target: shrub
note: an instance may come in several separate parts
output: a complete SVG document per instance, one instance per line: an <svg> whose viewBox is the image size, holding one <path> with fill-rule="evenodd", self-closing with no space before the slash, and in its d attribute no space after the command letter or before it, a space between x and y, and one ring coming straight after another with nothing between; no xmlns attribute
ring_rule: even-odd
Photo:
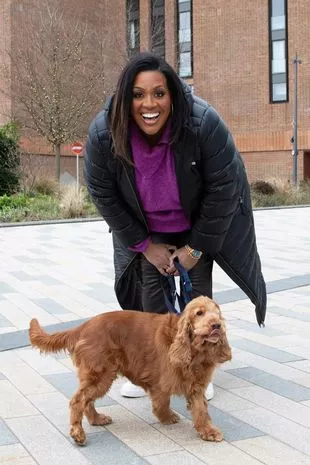
<svg viewBox="0 0 310 465"><path fill-rule="evenodd" d="M270 182L262 181L264 180L260 180L253 182L251 185L251 189L254 190L254 191L262 194L271 195L275 193L275 188Z"/></svg>
<svg viewBox="0 0 310 465"><path fill-rule="evenodd" d="M26 195L22 194L18 194L10 196L7 196L6 194L0 197L0 222L21 221L25 218L29 209L29 199Z"/></svg>
<svg viewBox="0 0 310 465"><path fill-rule="evenodd" d="M278 179L271 179L266 182L260 181L251 184L251 190L253 206L256 207L262 207L283 206L309 204L310 202L310 185L305 181L300 182L298 186L293 186L289 181ZM270 186L272 189L266 188L266 186ZM258 183L258 189L255 187ZM274 192L272 192L273 188Z"/></svg>
<svg viewBox="0 0 310 465"><path fill-rule="evenodd" d="M4 194L12 194L18 190L20 175L19 167L20 161L18 147L18 134L17 127L14 123L10 123L0 128L0 196Z"/></svg>
<svg viewBox="0 0 310 465"><path fill-rule="evenodd" d="M59 191L59 185L56 181L48 179L41 179L34 182L32 190L37 193L45 195L57 195Z"/></svg>
<svg viewBox="0 0 310 465"><path fill-rule="evenodd" d="M73 218L82 217L84 213L85 191L81 188L77 191L76 186L72 185L68 185L62 189L60 207L63 218Z"/></svg>
<svg viewBox="0 0 310 465"><path fill-rule="evenodd" d="M27 194L17 194L10 196L5 195L0 198L0 222L13 222L32 221L50 219L56 219L60 217L59 201L56 197L40 194L34 196L30 196Z"/></svg>
<svg viewBox="0 0 310 465"><path fill-rule="evenodd" d="M7 196L6 194L0 197L0 210L11 208L11 209L25 207L29 202L29 198L23 194L11 196Z"/></svg>

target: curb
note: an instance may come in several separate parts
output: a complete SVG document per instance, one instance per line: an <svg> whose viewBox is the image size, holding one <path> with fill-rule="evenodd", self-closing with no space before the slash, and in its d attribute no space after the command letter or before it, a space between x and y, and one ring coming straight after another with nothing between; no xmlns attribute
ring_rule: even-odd
<svg viewBox="0 0 310 465"><path fill-rule="evenodd" d="M291 205L277 206L263 207L259 207L253 208L253 211L273 210L275 210L291 209L302 208L310 208L310 204L303 204L299 205Z"/></svg>
<svg viewBox="0 0 310 465"><path fill-rule="evenodd" d="M77 223L92 222L104 221L103 218L99 217L88 217L86 218L62 219L47 220L29 221L24 222L4 223L0 223L0 228L12 227L29 226L43 225L56 224Z"/></svg>

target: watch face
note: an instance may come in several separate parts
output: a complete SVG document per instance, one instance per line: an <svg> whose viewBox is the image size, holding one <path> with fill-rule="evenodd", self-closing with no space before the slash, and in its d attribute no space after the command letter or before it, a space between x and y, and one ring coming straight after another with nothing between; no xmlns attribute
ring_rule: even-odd
<svg viewBox="0 0 310 465"><path fill-rule="evenodd" d="M196 250L194 250L193 249L192 254L195 258L200 258L201 252Z"/></svg>

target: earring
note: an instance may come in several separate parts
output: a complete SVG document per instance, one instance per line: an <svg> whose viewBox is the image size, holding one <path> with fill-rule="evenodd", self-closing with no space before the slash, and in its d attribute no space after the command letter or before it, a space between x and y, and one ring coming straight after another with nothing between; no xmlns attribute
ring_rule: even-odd
<svg viewBox="0 0 310 465"><path fill-rule="evenodd" d="M171 115L173 115L174 111L174 107L172 103L171 105Z"/></svg>

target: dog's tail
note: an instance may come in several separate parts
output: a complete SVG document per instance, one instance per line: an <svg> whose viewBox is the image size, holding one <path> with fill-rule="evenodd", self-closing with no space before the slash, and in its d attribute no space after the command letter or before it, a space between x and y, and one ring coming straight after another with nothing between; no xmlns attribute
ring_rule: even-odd
<svg viewBox="0 0 310 465"><path fill-rule="evenodd" d="M29 334L30 341L33 346L39 348L41 352L57 352L66 349L72 352L79 338L82 325L76 328L52 334L49 334L44 331L40 325L37 319L32 319L30 323Z"/></svg>

